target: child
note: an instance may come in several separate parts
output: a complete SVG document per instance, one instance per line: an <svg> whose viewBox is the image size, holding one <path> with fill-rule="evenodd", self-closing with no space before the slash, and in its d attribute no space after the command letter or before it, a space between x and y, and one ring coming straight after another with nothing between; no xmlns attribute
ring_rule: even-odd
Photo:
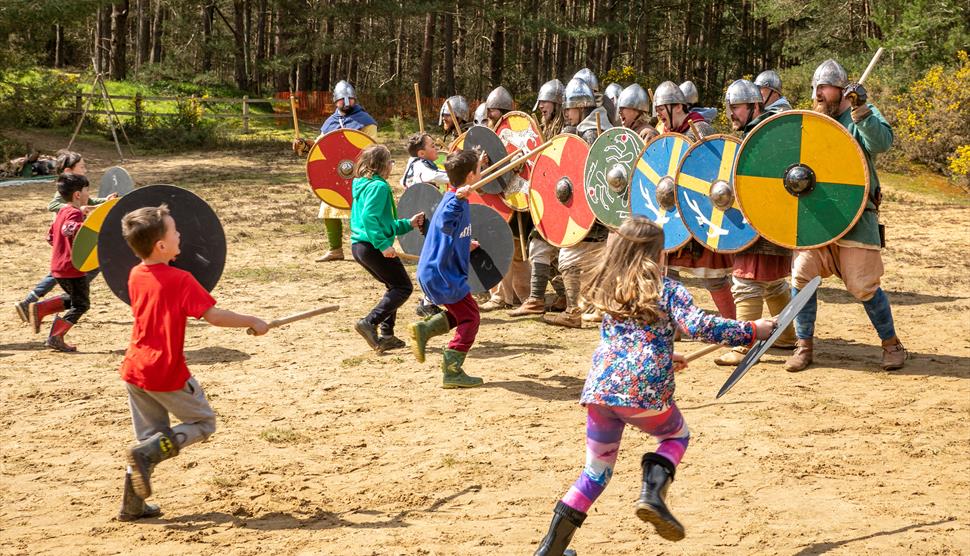
<svg viewBox="0 0 970 556"><path fill-rule="evenodd" d="M612 475L624 426L629 424L660 439L656 452L645 453L642 459L643 485L635 511L639 518L654 525L661 536L671 541L684 538L684 529L665 506L664 497L688 443L689 435L686 424L674 402L674 371L687 367L683 357L672 352L674 328L678 326L709 342L730 345L752 344L756 339L767 338L774 329L774 321L739 322L710 315L694 306L691 296L681 284L663 277L658 265L664 242L662 229L644 217L632 216L608 240L605 252L583 292L585 299L604 314L601 329L601 342L593 354L592 363L580 400L587 409L587 460L582 474L556 506L549 530L535 554L539 556L562 555L576 528L582 524L590 507L605 488Z"/></svg>
<svg viewBox="0 0 970 556"><path fill-rule="evenodd" d="M216 308L215 301L191 274L168 265L180 252L180 235L166 205L155 207L144 207L127 214L122 220L122 232L130 248L143 261L131 269L128 285L134 322L130 344L120 369L120 374L126 385L136 441L127 452L128 470L126 474L122 504L118 519L124 521L161 515L158 506L144 503L144 499L153 494L150 479L154 467L162 461L175 456L188 445L207 439L215 430L215 416L200 385L189 373L183 351L187 317L202 318L216 326L250 328L258 335L268 332L268 325L261 319ZM170 428L170 413L182 422Z"/></svg>
<svg viewBox="0 0 970 556"><path fill-rule="evenodd" d="M439 170L435 161L438 155L438 150L431 135L426 133L415 133L410 136L407 143L407 150L410 156L400 183L405 189L417 183L430 183L442 188L449 183L447 172Z"/></svg>
<svg viewBox="0 0 970 556"><path fill-rule="evenodd" d="M472 238L468 197L471 191L469 184L479 180L484 155L480 156L471 151L460 151L449 155L445 165L451 185L432 217L418 265L417 278L423 290L433 303L445 306L446 312L433 315L410 325L413 351L418 362L424 362L426 342L432 337L446 333L452 328L456 328L455 336L443 352L443 388L468 388L483 385L482 378L468 376L461 367L479 329L480 316L477 304L470 292L468 281L468 270L471 249L478 247Z"/></svg>
<svg viewBox="0 0 970 556"><path fill-rule="evenodd" d="M51 266L51 275L67 294L39 304L33 302L30 306L30 316L37 331L44 316L68 309L64 317L55 317L45 345L55 350L63 352L76 352L76 347L65 343L64 336L89 308L89 283L84 273L74 267L72 261L72 245L77 232L83 224L84 218L80 207L87 204L89 195L87 178L82 175L70 174L63 174L58 178L57 185L61 197L67 204L59 210L48 232L48 242L52 245Z"/></svg>
<svg viewBox="0 0 970 556"><path fill-rule="evenodd" d="M52 275L48 274L27 294L25 298L15 304L16 311L22 322L31 323L34 327L34 333L40 333L41 319L32 319L30 315L39 313L52 314L51 309L60 306L61 301L57 299L49 300L46 306L41 305L37 311L31 308L31 304L37 303L52 290L57 283ZM86 176L86 164L80 154L74 151L62 150L57 153L55 170L60 174L74 174ZM94 207L116 197L117 193L105 198L89 197L86 205L80 206L82 214L86 217ZM55 192L54 196L48 205L48 211L57 214L66 204L59 192ZM98 269L87 273L87 280L89 284L98 276ZM61 310L56 308L53 312Z"/></svg>
<svg viewBox="0 0 970 556"><path fill-rule="evenodd" d="M397 309L402 306L413 291L411 279L396 253L393 244L395 238L423 225L425 216L421 213L410 218L398 219L392 192L387 180L393 165L390 151L384 145L371 145L364 149L359 156L355 170L356 177L352 183L351 226L352 253L355 260L376 279L385 285L387 289L380 302L362 319L356 323L355 329L367 342L370 347L379 353L406 346L403 341L393 335ZM377 330L380 326L380 337Z"/></svg>

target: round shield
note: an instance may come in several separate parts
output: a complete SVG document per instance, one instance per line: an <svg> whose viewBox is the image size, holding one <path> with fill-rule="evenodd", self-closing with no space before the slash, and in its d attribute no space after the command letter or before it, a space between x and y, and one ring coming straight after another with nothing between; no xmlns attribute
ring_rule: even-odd
<svg viewBox="0 0 970 556"><path fill-rule="evenodd" d="M480 193L479 191L473 191L469 194L468 199L471 204L477 204L487 206L492 208L501 215L506 222L510 221L515 211L508 206L503 196L499 194Z"/></svg>
<svg viewBox="0 0 970 556"><path fill-rule="evenodd" d="M355 162L361 151L375 142L369 136L359 131L347 129L339 129L325 134L314 144L307 158L306 167L308 181L314 193L326 204L337 209L349 209L352 201L351 187Z"/></svg>
<svg viewBox="0 0 970 556"><path fill-rule="evenodd" d="M483 293L498 285L509 269L512 261L514 248L512 232L508 224L499 213L489 207L482 205L470 204L470 215L472 238L480 243L480 247L471 251L468 278L471 290L473 294Z"/></svg>
<svg viewBox="0 0 970 556"><path fill-rule="evenodd" d="M127 213L140 208L167 204L181 237L180 253L170 264L191 273L206 290L211 291L218 282L225 265L227 245L222 225L212 208L202 199L190 191L171 185L150 185L135 190L119 199L106 216L98 236L98 256L102 273L111 291L126 304L130 304L128 289L128 279L131 269L140 262L122 236L121 220Z"/></svg>
<svg viewBox="0 0 970 556"><path fill-rule="evenodd" d="M663 228L665 237L664 250L669 251L678 249L687 243L691 236L676 206L676 175L679 164L690 145L690 141L682 134L668 133L657 136L647 143L636 165L630 189L632 213L649 218ZM658 184L660 194L658 199Z"/></svg>
<svg viewBox="0 0 970 556"><path fill-rule="evenodd" d="M473 126L464 134L465 138L462 144L462 150L482 150L488 155L490 165L499 161L508 154L505 147L494 131L484 126ZM508 180L511 176L511 172L505 172L503 176L484 186L480 190L486 193L499 194L503 192L507 186Z"/></svg>
<svg viewBox="0 0 970 556"><path fill-rule="evenodd" d="M107 201L97 206L85 219L83 225L76 234L72 247L72 265L81 272L89 272L97 269L99 265L97 252L98 236L106 216L119 199L115 198Z"/></svg>
<svg viewBox="0 0 970 556"><path fill-rule="evenodd" d="M124 168L120 167L111 167L105 171L101 179L98 192L98 196L104 198L116 192L119 197L131 192L134 188L134 183L132 178Z"/></svg>
<svg viewBox="0 0 970 556"><path fill-rule="evenodd" d="M524 112L512 111L503 115L495 128L495 132L503 143L509 155L519 149L524 153L528 153L540 145L543 141L539 126L533 118ZM508 178L506 188L503 192L503 197L507 205L514 210L523 212L529 210L529 202L528 188L534 159L530 159L524 163L519 171Z"/></svg>
<svg viewBox="0 0 970 556"><path fill-rule="evenodd" d="M630 178L644 145L643 141L636 132L626 128L616 127L607 130L600 135L590 148L584 166L585 194L589 205L597 219L609 228L616 229L630 215Z"/></svg>
<svg viewBox="0 0 970 556"><path fill-rule="evenodd" d="M766 119L747 135L740 148L734 174L735 190L741 209L757 232L773 243L792 249L806 249L823 246L839 239L853 227L865 208L869 189L869 169L862 149L850 133L834 119L811 111L794 110L781 113Z"/></svg>
<svg viewBox="0 0 970 556"><path fill-rule="evenodd" d="M740 211L733 188L733 167L741 140L725 135L711 135L690 146L682 160L676 176L676 205L689 232L695 239L713 251L721 253L734 253L745 249L758 240L758 234Z"/></svg>
<svg viewBox="0 0 970 556"><path fill-rule="evenodd" d="M397 213L400 218L409 218L420 213L425 213L425 225L419 230L412 229L407 233L398 237L399 242L404 252L416 256L420 255L424 242L428 226L435 211L443 196L436 185L426 183L417 183L407 188L397 204Z"/></svg>
<svg viewBox="0 0 970 556"><path fill-rule="evenodd" d="M464 142L465 138L467 132L463 132L449 145L448 150L449 153L459 150L463 149Z"/></svg>
<svg viewBox="0 0 970 556"><path fill-rule="evenodd" d="M537 230L546 241L557 247L571 247L584 239L596 220L584 193L585 163L590 147L577 135L562 134L550 139L553 144L536 157L529 188L529 208Z"/></svg>

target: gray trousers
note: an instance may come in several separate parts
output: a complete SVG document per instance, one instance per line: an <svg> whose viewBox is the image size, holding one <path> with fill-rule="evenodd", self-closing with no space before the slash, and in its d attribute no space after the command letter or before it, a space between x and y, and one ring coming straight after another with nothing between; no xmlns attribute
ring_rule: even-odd
<svg viewBox="0 0 970 556"><path fill-rule="evenodd" d="M214 433L216 426L215 414L208 402L201 387L193 376L186 381L182 389L170 392L148 391L128 383L126 385L135 436L138 441L144 440L156 433L172 431L174 441L180 449L197 442L205 440ZM169 414L174 415L181 423L171 428Z"/></svg>

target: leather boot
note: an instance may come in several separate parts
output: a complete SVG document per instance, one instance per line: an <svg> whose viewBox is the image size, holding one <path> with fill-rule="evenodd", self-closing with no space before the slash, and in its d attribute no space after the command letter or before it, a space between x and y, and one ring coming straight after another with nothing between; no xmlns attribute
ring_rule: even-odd
<svg viewBox="0 0 970 556"><path fill-rule="evenodd" d="M152 494L151 481L151 474L155 466L162 461L177 456L179 452L178 446L174 440L174 434L170 432L166 433L158 432L144 441L133 444L129 449L127 455L127 461L132 471L131 475L134 492L143 499L149 498Z"/></svg>
<svg viewBox="0 0 970 556"><path fill-rule="evenodd" d="M556 295L552 301L549 305L548 311L553 312L561 312L566 310L567 306L567 300L565 295Z"/></svg>
<svg viewBox="0 0 970 556"><path fill-rule="evenodd" d="M356 323L354 328L357 333L363 337L370 348L376 351L380 351L380 343L377 328L374 324L367 323L363 318Z"/></svg>
<svg viewBox="0 0 970 556"><path fill-rule="evenodd" d="M315 262L323 262L340 261L345 260L344 252L341 247L336 249L332 249L316 259L315 258Z"/></svg>
<svg viewBox="0 0 970 556"><path fill-rule="evenodd" d="M51 327L51 331L45 343L46 346L57 351L69 353L78 351L75 345L67 344L64 339L64 335L74 326L71 322L59 317L55 317Z"/></svg>
<svg viewBox="0 0 970 556"><path fill-rule="evenodd" d="M531 297L529 297L521 306L509 312L509 315L515 317L521 316L538 315L545 313L545 304L543 300Z"/></svg>
<svg viewBox="0 0 970 556"><path fill-rule="evenodd" d="M14 304L14 306L18 316L23 323L30 323L30 305L38 300L32 293L27 298Z"/></svg>
<svg viewBox="0 0 970 556"><path fill-rule="evenodd" d="M494 295L493 297L483 304L479 306L479 311L483 313L503 309L511 309L512 305L501 298Z"/></svg>
<svg viewBox="0 0 970 556"><path fill-rule="evenodd" d="M576 529L580 527L588 515L578 511L559 501L554 509L553 517L546 535L535 552L533 556L563 556Z"/></svg>
<svg viewBox="0 0 970 556"><path fill-rule="evenodd" d="M708 290L719 312L721 317L731 319L736 319L736 310L730 284L716 290Z"/></svg>
<svg viewBox="0 0 970 556"><path fill-rule="evenodd" d="M784 365L784 369L789 372L799 372L805 370L813 361L813 338L807 339L798 339L793 353L786 361Z"/></svg>
<svg viewBox="0 0 970 556"><path fill-rule="evenodd" d="M409 324L409 330L412 340L412 350L416 359L420 364L425 361L426 344L430 338L447 333L450 328L446 313L442 312L413 323Z"/></svg>
<svg viewBox="0 0 970 556"><path fill-rule="evenodd" d="M581 286L581 273L580 268L567 268L562 274L563 283L565 288L566 308L562 313L553 315L547 314L542 317L544 323L572 328L581 328L582 324L582 312L579 306L579 302Z"/></svg>
<svg viewBox="0 0 970 556"><path fill-rule="evenodd" d="M571 328L582 328L582 311L578 308L574 308L560 313L543 315L542 320L544 322L551 325L560 326Z"/></svg>
<svg viewBox="0 0 970 556"><path fill-rule="evenodd" d="M777 295L765 298L765 300L771 316L778 316L790 301L791 297L790 291L787 290ZM779 338L775 342L772 347L782 349L790 349L796 346L796 337L793 323L790 324Z"/></svg>
<svg viewBox="0 0 970 556"><path fill-rule="evenodd" d="M883 352L881 366L882 370L896 370L902 368L906 359L908 358L908 352L901 343L897 336L888 340L882 341Z"/></svg>
<svg viewBox="0 0 970 556"><path fill-rule="evenodd" d="M463 388L470 388L479 386L483 384L483 379L467 375L462 368L463 363L467 354L456 350L446 349L443 352L443 359L442 364L443 378L442 387L446 389Z"/></svg>
<svg viewBox="0 0 970 556"><path fill-rule="evenodd" d="M682 540L685 536L684 528L668 509L665 502L666 493L675 475L675 468L669 460L655 453L645 453L642 459L643 479L640 497L636 504L636 514L641 520L653 524L660 536L667 540L676 541Z"/></svg>
<svg viewBox="0 0 970 556"><path fill-rule="evenodd" d="M62 296L57 296L49 299L29 304L28 309L28 318L34 329L34 333L39 333L41 328L43 318L48 315L55 314L65 309L66 302L70 297Z"/></svg>
<svg viewBox="0 0 970 556"><path fill-rule="evenodd" d="M739 300L735 300L736 314L736 319L742 321L754 321L762 317L764 303L761 297L750 297ZM748 347L736 347L729 351L719 356L714 359L714 363L719 366L738 366L748 352Z"/></svg>
<svg viewBox="0 0 970 556"><path fill-rule="evenodd" d="M160 516L162 513L158 505L147 503L135 493L132 485L131 472L125 474L123 497L121 507L117 519L126 522L144 518L151 518Z"/></svg>

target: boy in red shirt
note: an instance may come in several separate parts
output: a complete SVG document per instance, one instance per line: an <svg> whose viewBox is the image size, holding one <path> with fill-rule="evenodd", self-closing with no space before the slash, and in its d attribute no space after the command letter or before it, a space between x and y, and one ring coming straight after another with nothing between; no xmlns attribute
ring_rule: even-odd
<svg viewBox="0 0 970 556"><path fill-rule="evenodd" d="M63 317L55 317L45 345L55 350L63 352L76 352L76 347L65 342L64 336L89 308L89 285L85 274L74 267L72 261L72 249L74 238L84 222L84 217L80 207L88 204L89 195L89 182L85 176L76 174L62 174L57 180L58 193L67 204L60 209L55 218L48 233L48 242L52 245L51 266L51 274L66 294L46 302L41 306L32 306L30 313L36 329L40 326L41 319L48 314L54 314L64 309L69 309Z"/></svg>
<svg viewBox="0 0 970 556"><path fill-rule="evenodd" d="M259 318L216 308L215 301L190 273L168 265L179 254L180 235L166 205L136 209L122 218L122 230L127 243L142 262L131 269L128 286L134 320L131 341L120 370L126 385L135 435L138 441L129 448L127 455L128 468L119 520L126 521L161 515L158 506L143 502L152 492L150 478L155 465L176 455L188 445L207 439L215 430L215 416L200 385L189 373L183 351L187 317L202 318L215 326L252 328L258 336L268 332L268 325ZM178 418L181 423L170 428L169 413Z"/></svg>

